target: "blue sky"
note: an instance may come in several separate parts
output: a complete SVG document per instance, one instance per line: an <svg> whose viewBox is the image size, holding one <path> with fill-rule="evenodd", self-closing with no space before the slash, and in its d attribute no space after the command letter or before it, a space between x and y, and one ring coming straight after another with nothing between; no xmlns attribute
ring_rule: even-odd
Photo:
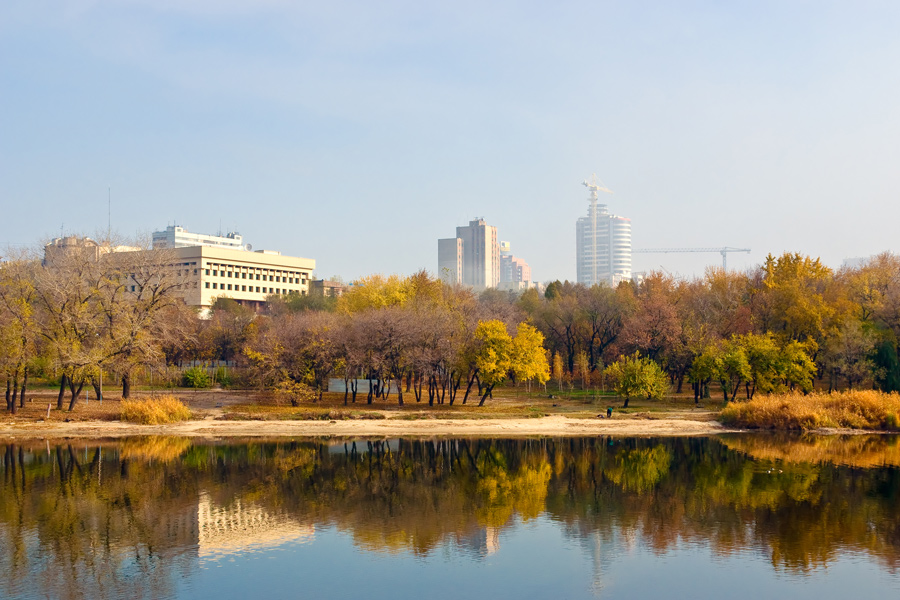
<svg viewBox="0 0 900 600"><path fill-rule="evenodd" d="M587 192L579 183L594 172L616 193L606 198L613 212L632 218L634 247L738 246L753 249L752 255L731 254L730 267L757 265L767 252L800 251L838 267L844 258L895 250L900 207L900 4L893 2L762 1L756 2L291 2L279 0L85 0L65 2L5 0L0 6L0 244L31 244L60 232L89 234L107 227L107 185L112 187L112 228L128 236L178 223L200 233L237 228L253 246L316 259L322 276L436 270L437 241L474 217L484 217L543 280L574 278L574 223L587 209ZM635 270L658 268L690 276L721 260L717 254L635 255Z"/></svg>

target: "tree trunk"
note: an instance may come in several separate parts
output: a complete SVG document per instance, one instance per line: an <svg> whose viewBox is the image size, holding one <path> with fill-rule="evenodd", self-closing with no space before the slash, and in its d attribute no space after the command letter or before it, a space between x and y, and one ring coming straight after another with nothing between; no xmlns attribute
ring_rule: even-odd
<svg viewBox="0 0 900 600"><path fill-rule="evenodd" d="M12 380L12 392L11 403L7 403L12 414L17 414L18 384L18 373L16 370L16 373Z"/></svg>
<svg viewBox="0 0 900 600"><path fill-rule="evenodd" d="M69 384L71 395L70 402L68 410L73 411L85 383L83 379L78 383L76 388L75 382L70 379Z"/></svg>
<svg viewBox="0 0 900 600"><path fill-rule="evenodd" d="M449 404L452 406L454 403L460 384L462 375L460 373L454 381L452 374L452 372L449 376L450 382L450 400Z"/></svg>
<svg viewBox="0 0 900 600"><path fill-rule="evenodd" d="M629 401L630 399L627 395L624 400L623 408L628 408Z"/></svg>
<svg viewBox="0 0 900 600"><path fill-rule="evenodd" d="M123 388L122 397L124 399L130 398L131 383L130 376L130 371L123 374L121 381L122 381L122 390Z"/></svg>
<svg viewBox="0 0 900 600"><path fill-rule="evenodd" d="M486 399L491 393L494 386L490 385L491 386L485 386L485 390L478 405L479 407L483 406L484 403Z"/></svg>
<svg viewBox="0 0 900 600"><path fill-rule="evenodd" d="M63 374L61 377L60 387L58 396L57 405L57 410L63 410L64 396L68 378L66 374Z"/></svg>
<svg viewBox="0 0 900 600"><path fill-rule="evenodd" d="M367 404L371 405L373 401L373 382L370 374L368 381L369 387L368 391Z"/></svg>
<svg viewBox="0 0 900 600"><path fill-rule="evenodd" d="M11 379L7 378L6 397L7 410L12 413L13 408L11 404Z"/></svg>
<svg viewBox="0 0 900 600"><path fill-rule="evenodd" d="M402 373L396 380L398 391L397 389L398 397L398 405L400 406L404 405L403 396L403 378ZM390 386L390 383L387 384Z"/></svg>
<svg viewBox="0 0 900 600"><path fill-rule="evenodd" d="M100 388L99 384L96 378L92 377L90 379L91 386L94 388L96 398L98 401L102 399L102 392Z"/></svg>
<svg viewBox="0 0 900 600"><path fill-rule="evenodd" d="M354 377L351 381L353 382L349 385L351 385L351 389L352 403L356 404L356 398L358 387L358 382L356 378Z"/></svg>
<svg viewBox="0 0 900 600"><path fill-rule="evenodd" d="M25 397L26 393L28 377L28 368L27 366L24 368L22 384L20 392L20 407L24 408Z"/></svg>
<svg viewBox="0 0 900 600"><path fill-rule="evenodd" d="M694 398L695 404L699 404L700 393L701 383L698 381L692 384L693 389L694 393Z"/></svg>
<svg viewBox="0 0 900 600"><path fill-rule="evenodd" d="M344 401L344 406L348 406L349 386L349 379L345 377L344 380L345 384Z"/></svg>
<svg viewBox="0 0 900 600"><path fill-rule="evenodd" d="M462 403L465 405L477 375L477 371L475 371L469 379L467 387Z"/></svg>

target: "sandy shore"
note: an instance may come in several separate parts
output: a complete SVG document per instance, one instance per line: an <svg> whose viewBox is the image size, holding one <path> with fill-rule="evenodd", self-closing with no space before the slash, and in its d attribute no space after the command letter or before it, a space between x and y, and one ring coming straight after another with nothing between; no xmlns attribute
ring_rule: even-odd
<svg viewBox="0 0 900 600"><path fill-rule="evenodd" d="M620 436L679 436L708 435L732 431L713 421L698 421L677 419L575 419L562 416L549 416L544 418L512 419L409 420L402 419L322 421L222 421L210 419L156 426L137 425L115 421L92 421L65 423L55 422L25 422L0 424L0 437L74 437L111 438L144 435L164 435L217 438L238 437L396 437L471 436L486 437L615 435Z"/></svg>

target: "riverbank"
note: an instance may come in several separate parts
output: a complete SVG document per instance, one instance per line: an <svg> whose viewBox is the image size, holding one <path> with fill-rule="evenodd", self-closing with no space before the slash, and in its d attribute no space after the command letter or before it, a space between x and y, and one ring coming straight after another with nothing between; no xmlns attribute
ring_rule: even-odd
<svg viewBox="0 0 900 600"><path fill-rule="evenodd" d="M605 418L610 399L562 399L545 395L516 395L514 390L502 390L483 407L467 404L429 406L425 403L407 402L402 407L393 402L358 403L345 406L341 394L326 394L322 401L295 407L273 405L268 399L251 391L233 390L178 390L169 392L187 405L193 414L192 420L162 425L140 425L119 420L121 407L119 398L109 397L101 404L94 400L80 403L74 411L56 410L56 394L49 390L39 390L32 394L16 415L0 415L0 437L95 438L117 438L145 435L163 435L218 438L291 436L304 437L391 437L472 436L485 437L614 435L629 436L667 436L706 435L732 431L716 422L717 412L683 401L635 403L628 411L615 406L612 418ZM154 392L139 391L135 397L150 397Z"/></svg>
<svg viewBox="0 0 900 600"><path fill-rule="evenodd" d="M146 435L160 435L216 438L239 437L421 437L444 436L460 437L581 436L610 435L633 436L680 436L717 434L732 431L715 421L678 418L656 418L636 417L604 419L571 418L559 415L537 418L433 419L386 418L381 420L303 421L232 421L209 418L164 425L138 425L116 421L51 422L16 421L0 423L0 437L93 438L117 438Z"/></svg>

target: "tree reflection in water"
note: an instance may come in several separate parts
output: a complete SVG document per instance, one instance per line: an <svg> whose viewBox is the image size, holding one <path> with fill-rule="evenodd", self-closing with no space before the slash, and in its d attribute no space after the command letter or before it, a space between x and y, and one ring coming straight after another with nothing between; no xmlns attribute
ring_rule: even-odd
<svg viewBox="0 0 900 600"><path fill-rule="evenodd" d="M713 438L628 439L624 438L497 440L286 441L202 443L182 438L157 437L98 442L11 442L0 446L3 456L0 511L0 595L63 598L165 597L174 595L176 578L189 575L203 557L314 538L316 528L333 527L348 534L363 551L425 555L448 544L482 555L496 551L503 528L544 515L563 524L568 536L581 540L592 550L640 543L660 554L685 541L706 544L722 556L751 549L770 557L774 569L802 575L827 565L848 550L862 553L894 574L900 547L900 445L894 436L779 437L756 435Z"/></svg>

